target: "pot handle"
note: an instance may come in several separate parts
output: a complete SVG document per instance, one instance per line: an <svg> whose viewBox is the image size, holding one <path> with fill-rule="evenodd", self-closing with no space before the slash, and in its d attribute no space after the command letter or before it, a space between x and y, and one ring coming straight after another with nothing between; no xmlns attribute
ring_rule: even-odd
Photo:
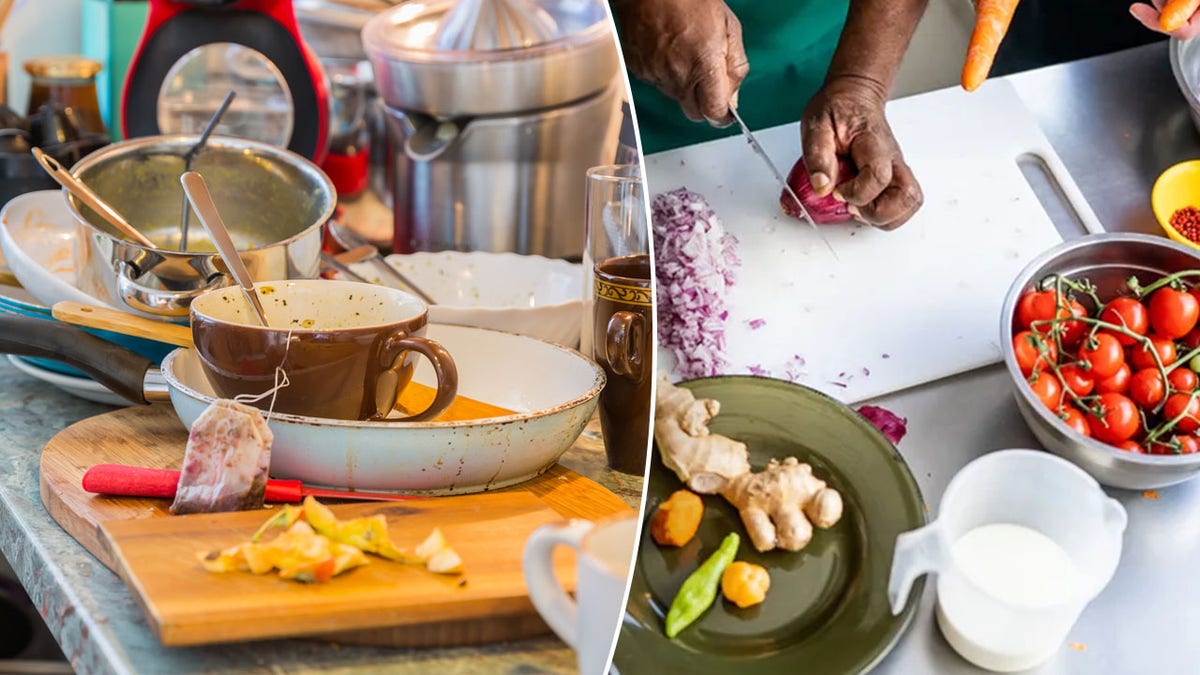
<svg viewBox="0 0 1200 675"><path fill-rule="evenodd" d="M384 348L382 357L385 363L396 363L406 351L414 351L429 359L437 377L437 386L435 398L425 410L409 416L400 418L388 418L377 414L368 419L374 421L412 422L429 420L444 411L454 400L457 394L458 377L456 365L448 351L441 345L435 341L419 336L401 336L393 335L388 341ZM402 362L400 366L393 366L392 370L403 366Z"/></svg>
<svg viewBox="0 0 1200 675"><path fill-rule="evenodd" d="M155 364L150 360L131 351L61 322L52 320L0 314L0 353L49 359L62 362L86 373L115 393L135 404L148 404L145 392L145 377Z"/></svg>
<svg viewBox="0 0 1200 675"><path fill-rule="evenodd" d="M451 120L439 120L429 115L419 113L405 112L402 119L397 119L397 123L401 125L404 131L403 149L405 154L411 161L428 162L436 159L449 149L463 134L469 121ZM394 120L398 116L393 115Z"/></svg>
<svg viewBox="0 0 1200 675"><path fill-rule="evenodd" d="M137 282L135 276L135 267L124 259L117 262L116 281L119 296L124 303L133 309L153 315L168 317L184 317L188 315L190 303L195 298L209 291L228 285L228 278L224 275L215 275L201 288L189 291L168 291L150 288Z"/></svg>

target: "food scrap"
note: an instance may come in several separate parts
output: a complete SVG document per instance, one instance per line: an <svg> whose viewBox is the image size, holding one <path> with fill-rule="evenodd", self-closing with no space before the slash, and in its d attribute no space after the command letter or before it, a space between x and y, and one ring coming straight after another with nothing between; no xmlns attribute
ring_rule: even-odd
<svg viewBox="0 0 1200 675"><path fill-rule="evenodd" d="M725 325L728 315L725 305L725 296L734 283L736 267L740 264L735 251L737 240L725 232L719 219L702 195L681 188L674 191L657 195L652 203L652 217L658 297L659 343L671 351L679 374L685 378L715 375L727 365L725 354Z"/></svg>
<svg viewBox="0 0 1200 675"><path fill-rule="evenodd" d="M676 547L685 545L694 537L700 525L704 510L702 499L694 493L687 490L678 490L657 507L650 523L651 536L658 545Z"/></svg>
<svg viewBox="0 0 1200 675"><path fill-rule="evenodd" d="M896 414L882 407L865 405L858 408L857 412L865 418L888 438L894 444L898 444L907 433L907 419Z"/></svg>
<svg viewBox="0 0 1200 675"><path fill-rule="evenodd" d="M323 582L345 571L368 563L367 553L398 562L423 565L431 572L442 574L461 574L463 570L461 558L447 543L441 531L435 528L430 536L411 553L396 546L388 535L386 518L381 514L344 521L338 520L331 510L311 497L306 497L302 506L285 506L273 514L254 534L249 541L223 550L200 553L201 564L211 572L248 571L259 576L278 569L280 578L310 583ZM265 533L277 527L286 530L269 542L259 543Z"/></svg>
<svg viewBox="0 0 1200 675"><path fill-rule="evenodd" d="M723 573L736 556L740 540L736 533L730 533L725 538L719 548L684 581L672 601L665 620L665 628L667 636L673 639L684 629L700 617L715 601Z"/></svg>
<svg viewBox="0 0 1200 675"><path fill-rule="evenodd" d="M1200 375L1200 287L1194 285L1200 270L1185 270L1169 274L1144 285L1135 275L1127 279L1123 288L1101 294L1087 278L1048 277L1018 298L1010 355L1023 375L1025 390L1074 432L1129 453L1164 455L1200 453Z"/></svg>
<svg viewBox="0 0 1200 675"><path fill-rule="evenodd" d="M742 561L736 561L729 565L722 574L721 583L722 595L738 607L743 609L763 602L770 585L770 578L766 569L762 566Z"/></svg>
<svg viewBox="0 0 1200 675"><path fill-rule="evenodd" d="M1160 495L1157 491L1153 490L1145 490L1142 495L1144 499L1152 500L1156 500L1160 499Z"/></svg>
<svg viewBox="0 0 1200 675"><path fill-rule="evenodd" d="M692 490L701 494L719 494L736 507L756 549L763 552L777 548L793 551L802 549L812 538L812 525L822 528L832 527L840 519L843 509L841 495L812 474L812 467L792 457L780 461L773 459L762 472L752 473L745 444L711 432L707 425L719 412L719 402L711 399L696 399L690 390L675 386L664 379L658 385L654 434L664 465Z"/></svg>
<svg viewBox="0 0 1200 675"><path fill-rule="evenodd" d="M1075 651L1082 652L1086 651L1086 645L1082 643L1074 642L1070 642L1067 646L1071 649Z"/></svg>
<svg viewBox="0 0 1200 675"><path fill-rule="evenodd" d="M255 509L263 506L273 435L259 409L231 400L217 399L192 423L175 498L170 508L171 514L206 513Z"/></svg>
<svg viewBox="0 0 1200 675"><path fill-rule="evenodd" d="M1170 225L1181 235L1190 241L1200 243L1200 209L1192 206L1188 206L1174 211L1170 218Z"/></svg>

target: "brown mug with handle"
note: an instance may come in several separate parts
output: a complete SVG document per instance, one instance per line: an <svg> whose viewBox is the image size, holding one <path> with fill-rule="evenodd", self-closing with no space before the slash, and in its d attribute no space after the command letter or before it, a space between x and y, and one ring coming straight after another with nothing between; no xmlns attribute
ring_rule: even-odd
<svg viewBox="0 0 1200 675"><path fill-rule="evenodd" d="M650 260L648 254L635 254L599 260L594 267L594 314L593 357L605 371L607 381L598 403L609 468L624 473L642 476L645 470L648 447L651 405L653 330L653 296Z"/></svg>

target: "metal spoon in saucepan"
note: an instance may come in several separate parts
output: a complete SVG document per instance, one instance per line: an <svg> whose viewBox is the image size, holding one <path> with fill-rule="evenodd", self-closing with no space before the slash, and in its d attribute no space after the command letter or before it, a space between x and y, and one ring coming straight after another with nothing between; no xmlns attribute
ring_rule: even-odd
<svg viewBox="0 0 1200 675"><path fill-rule="evenodd" d="M254 283L239 254L218 211L202 175L192 171L183 174L180 179L184 192L229 270L241 287L254 310L263 327L269 326L265 313L255 289Z"/></svg>
<svg viewBox="0 0 1200 675"><path fill-rule="evenodd" d="M204 146L234 99L236 92L232 89L227 95L202 131L197 141L184 156L184 172L191 171L194 158ZM185 196L182 204L181 221L181 233L179 251L187 251L190 214L187 197Z"/></svg>

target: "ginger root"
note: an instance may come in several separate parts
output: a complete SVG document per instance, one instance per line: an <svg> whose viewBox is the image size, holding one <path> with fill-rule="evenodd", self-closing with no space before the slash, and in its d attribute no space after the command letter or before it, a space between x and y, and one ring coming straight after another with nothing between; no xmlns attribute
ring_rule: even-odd
<svg viewBox="0 0 1200 675"><path fill-rule="evenodd" d="M842 517L843 505L840 494L813 475L811 466L792 457L779 461L773 458L763 471L752 474L746 445L723 436L710 433L707 424L720 412L719 402L709 399L696 399L690 390L674 386L664 376L658 384L654 435L663 461L694 493L720 494L737 508L756 550L763 552L778 548L793 551L801 550L812 539L812 525L822 528L832 527Z"/></svg>
<svg viewBox="0 0 1200 675"><path fill-rule="evenodd" d="M704 508L702 498L687 490L678 490L657 507L650 523L651 536L658 545L676 547L683 546L695 536L702 520Z"/></svg>
<svg viewBox="0 0 1200 675"><path fill-rule="evenodd" d="M812 474L812 467L790 456L782 462L773 459L762 472L744 474L733 479L720 493L737 507L755 549L762 552L778 548L794 551L804 548L812 538L812 525L823 528L829 528L841 518L843 507L840 494Z"/></svg>
<svg viewBox="0 0 1200 675"><path fill-rule="evenodd" d="M660 449L664 465L675 473L681 482L698 494L714 494L720 491L730 479L750 471L747 448L744 444L723 436L711 434L706 424L719 413L719 403L711 399L696 399L691 391L673 385L664 375L660 380L657 391L654 430L654 438Z"/></svg>

